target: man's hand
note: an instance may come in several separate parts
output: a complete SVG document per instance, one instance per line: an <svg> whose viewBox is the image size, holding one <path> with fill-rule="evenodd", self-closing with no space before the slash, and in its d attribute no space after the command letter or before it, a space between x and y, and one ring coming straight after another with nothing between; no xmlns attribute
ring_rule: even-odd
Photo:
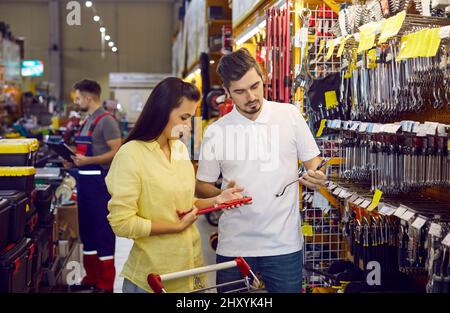
<svg viewBox="0 0 450 313"><path fill-rule="evenodd" d="M239 187L235 187L233 188L229 188L224 190L220 195L216 197L216 203L219 204L243 198L243 195L241 194L244 190L244 188ZM237 206L233 206L230 208L234 208L240 206L242 205L235 205Z"/></svg>
<svg viewBox="0 0 450 313"><path fill-rule="evenodd" d="M308 170L300 179L300 183L306 187L315 190L319 190L321 187L325 186L325 183L327 179L326 175L321 171L319 169L318 171Z"/></svg>
<svg viewBox="0 0 450 313"><path fill-rule="evenodd" d="M243 198L244 197L241 193L245 190L243 187L236 186L236 182L232 179L227 185L226 189L222 191L220 195L216 197L216 203L219 204L230 201ZM233 208L239 207L244 205L235 205L225 210L235 209Z"/></svg>
<svg viewBox="0 0 450 313"><path fill-rule="evenodd" d="M90 165L92 161L92 157L89 157L79 154L74 155L76 156L72 156L73 161L74 159L74 164L78 167L89 165Z"/></svg>
<svg viewBox="0 0 450 313"><path fill-rule="evenodd" d="M64 169L68 170L72 168L74 165L75 164L64 159L62 161Z"/></svg>

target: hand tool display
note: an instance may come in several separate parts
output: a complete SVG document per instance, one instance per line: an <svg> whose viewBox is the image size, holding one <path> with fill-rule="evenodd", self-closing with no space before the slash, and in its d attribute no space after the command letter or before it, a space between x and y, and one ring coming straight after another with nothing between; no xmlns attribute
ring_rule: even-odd
<svg viewBox="0 0 450 313"><path fill-rule="evenodd" d="M359 130L356 123L349 129L340 131L343 149L341 154L345 159L341 166L341 177L370 183L372 193L376 188L387 194L395 194L411 191L418 188L437 186L450 186L450 162L448 156L448 134L444 131L448 126L437 123L412 123L408 121L403 121L397 124L386 124L360 123ZM412 127L416 130L411 131Z"/></svg>

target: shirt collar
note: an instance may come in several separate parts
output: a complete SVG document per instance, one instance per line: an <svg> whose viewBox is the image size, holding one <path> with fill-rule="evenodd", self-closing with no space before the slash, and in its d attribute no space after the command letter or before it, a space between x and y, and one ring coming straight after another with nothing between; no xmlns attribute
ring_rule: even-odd
<svg viewBox="0 0 450 313"><path fill-rule="evenodd" d="M153 141L142 141L145 147L149 149L151 151L153 151L158 148L160 149L160 145L159 144L156 140L151 140ZM171 147L172 149L177 140L169 140L169 143Z"/></svg>
<svg viewBox="0 0 450 313"><path fill-rule="evenodd" d="M100 106L98 109L88 116L91 118L95 118L106 112L104 108Z"/></svg>

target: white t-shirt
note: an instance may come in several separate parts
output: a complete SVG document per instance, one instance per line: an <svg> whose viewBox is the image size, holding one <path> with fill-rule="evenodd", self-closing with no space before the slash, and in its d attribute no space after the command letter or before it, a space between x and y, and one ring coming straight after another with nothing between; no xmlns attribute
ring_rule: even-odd
<svg viewBox="0 0 450 313"><path fill-rule="evenodd" d="M230 210L225 210L219 221L219 238L217 254L232 257L240 256L247 257L281 255L297 252L302 249L303 242L299 209L299 189L298 184L291 185L282 197L275 196L288 183L298 178L298 160L307 161L321 154L311 132L299 111L291 104L271 102L264 100L261 113L254 122L242 115L234 108L231 112L209 126L206 131L202 144L197 179L206 182L216 182L222 172L223 188L232 180L245 189L244 194L253 198L254 203Z"/></svg>

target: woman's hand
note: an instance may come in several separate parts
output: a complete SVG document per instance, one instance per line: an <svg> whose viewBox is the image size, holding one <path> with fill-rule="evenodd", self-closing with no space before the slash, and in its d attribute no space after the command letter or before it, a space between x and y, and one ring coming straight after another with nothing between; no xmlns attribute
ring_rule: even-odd
<svg viewBox="0 0 450 313"><path fill-rule="evenodd" d="M198 217L197 214L198 210L196 206L193 206L193 207L189 213L184 216L183 217L180 221L178 225L179 225L179 230L180 232L183 231L190 226L196 221ZM177 213L182 213L182 211L178 210L177 209Z"/></svg>

